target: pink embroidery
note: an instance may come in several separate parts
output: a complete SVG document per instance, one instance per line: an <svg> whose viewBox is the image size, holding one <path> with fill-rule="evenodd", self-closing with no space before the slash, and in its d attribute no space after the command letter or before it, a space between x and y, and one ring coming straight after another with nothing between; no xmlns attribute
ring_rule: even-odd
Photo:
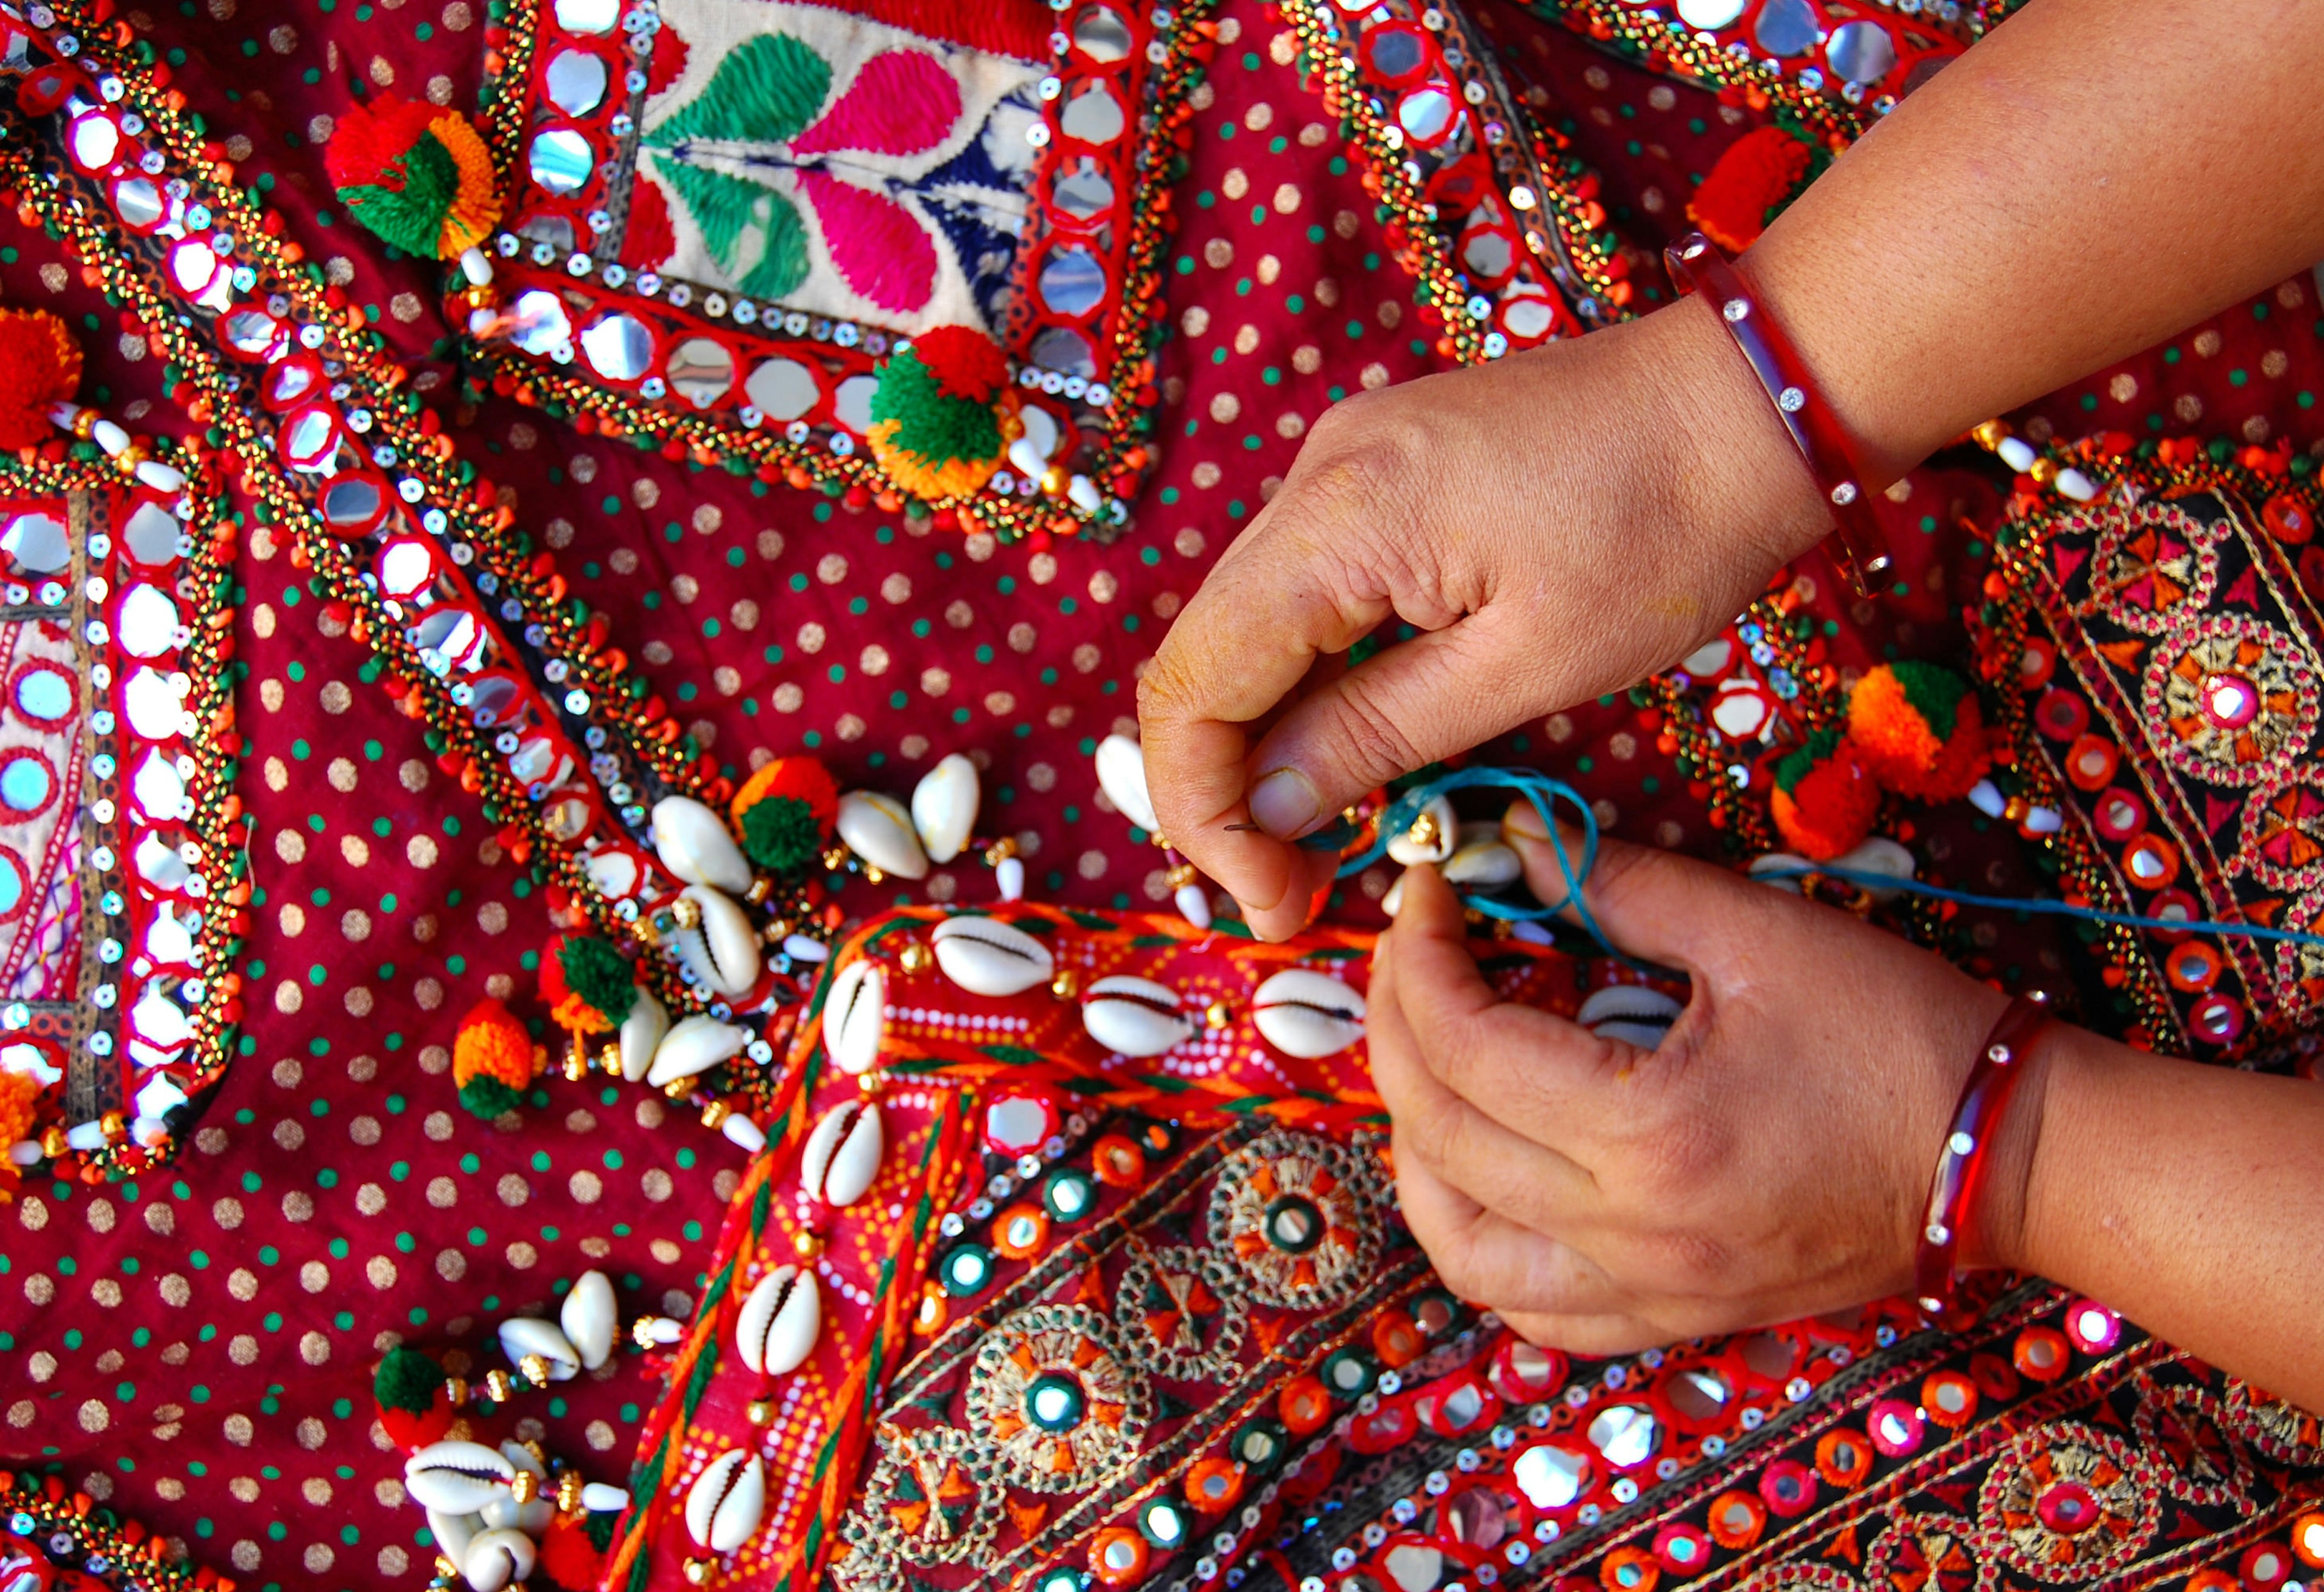
<svg viewBox="0 0 2324 1592"><path fill-rule="evenodd" d="M892 200L813 169L801 169L796 173L800 190L814 207L834 264L853 292L882 309L898 314L911 311L927 303L934 292L938 263L934 244L920 221Z"/></svg>
<svg viewBox="0 0 2324 1592"><path fill-rule="evenodd" d="M799 156L854 149L900 157L934 147L950 133L963 113L960 90L951 76L929 56L916 51L893 50L872 58L860 69L846 92L832 108L791 144Z"/></svg>

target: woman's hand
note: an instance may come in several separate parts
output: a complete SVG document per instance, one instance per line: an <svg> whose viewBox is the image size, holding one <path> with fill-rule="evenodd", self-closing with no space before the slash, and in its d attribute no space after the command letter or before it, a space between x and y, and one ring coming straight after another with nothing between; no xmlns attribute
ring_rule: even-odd
<svg viewBox="0 0 2324 1592"><path fill-rule="evenodd" d="M1367 1023L1375 1080L1394 1117L1394 1162L1404 1217L1449 1285L1538 1341L1592 1354L1617 1352L1816 1313L1907 1290L1927 1184L1962 1079L2006 998L1921 949L1841 912L1705 864L1637 847L1606 842L1585 896L1608 936L1637 957L1687 972L1692 996L1658 1049L1646 1051L1534 1009L1497 1001L1466 952L1460 903L1432 868L1407 874L1397 919L1376 951ZM2022 1083L1966 1249L1972 1263L2006 1259L2042 1106L2039 1075ZM1563 893L1556 864L1531 806L1520 804L1506 826L1544 900Z"/></svg>
<svg viewBox="0 0 2324 1592"><path fill-rule="evenodd" d="M1674 662L1738 611L1780 562L1821 534L1826 523L1812 482L1752 376L1710 310L1690 301L1634 324L1485 366L1351 398L1319 421L1279 493L1222 558L1173 629L1139 688L1148 783L1164 833L1240 901L1258 933L1280 939L1303 926L1333 860L1289 844L1388 779L1578 700L1626 686ZM1396 617L1423 633L1344 672L1326 662Z"/></svg>

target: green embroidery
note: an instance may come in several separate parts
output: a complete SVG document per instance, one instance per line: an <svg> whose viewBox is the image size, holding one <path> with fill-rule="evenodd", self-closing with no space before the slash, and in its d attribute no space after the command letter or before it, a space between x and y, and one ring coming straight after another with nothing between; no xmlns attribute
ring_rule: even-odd
<svg viewBox="0 0 2324 1592"><path fill-rule="evenodd" d="M729 280L745 294L773 298L793 292L810 269L805 225L792 201L761 182L703 163L726 151L746 162L756 151L745 146L777 146L798 135L821 108L831 86L831 68L813 49L788 35L765 33L728 52L698 95L642 135L657 173L665 179L702 232L709 251Z"/></svg>
<svg viewBox="0 0 2324 1592"><path fill-rule="evenodd" d="M809 47L787 34L761 34L727 53L698 96L645 134L645 143L664 149L691 138L772 143L788 142L806 127L829 92L831 68Z"/></svg>
<svg viewBox="0 0 2324 1592"><path fill-rule="evenodd" d="M669 180L678 199L700 227L711 254L727 276L743 293L776 299L793 291L807 276L809 265L804 225L790 200L759 183L682 162L668 156L656 156L656 169Z"/></svg>

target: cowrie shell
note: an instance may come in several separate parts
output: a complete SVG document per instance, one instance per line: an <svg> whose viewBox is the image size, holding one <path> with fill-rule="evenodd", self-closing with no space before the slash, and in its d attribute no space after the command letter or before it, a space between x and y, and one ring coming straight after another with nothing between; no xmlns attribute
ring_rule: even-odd
<svg viewBox="0 0 2324 1592"><path fill-rule="evenodd" d="M878 792L851 791L840 796L835 825L839 838L863 861L893 876L912 880L925 878L930 867L913 827L911 814L893 798Z"/></svg>
<svg viewBox="0 0 2324 1592"><path fill-rule="evenodd" d="M761 963L758 939L742 909L718 891L704 884L688 885L681 894L696 902L701 913L698 928L678 930L675 939L680 959L696 981L732 999L747 995L759 980Z"/></svg>
<svg viewBox="0 0 2324 1592"><path fill-rule="evenodd" d="M1484 888L1494 888L1512 884L1523 877L1523 861L1513 848L1496 838L1465 841L1443 864L1443 875L1450 884Z"/></svg>
<svg viewBox="0 0 2324 1592"><path fill-rule="evenodd" d="M656 1050L670 1029L669 1012L651 991L640 986L632 1008L618 1031L617 1042L624 1080L634 1082L642 1080L649 1072Z"/></svg>
<svg viewBox="0 0 2324 1592"><path fill-rule="evenodd" d="M651 814L651 833L658 856L669 872L687 884L708 884L737 894L748 892L753 878L752 867L720 817L707 806L690 798L673 795L657 801Z"/></svg>
<svg viewBox="0 0 2324 1592"><path fill-rule="evenodd" d="M1178 992L1154 980L1116 974L1101 978L1089 985L1081 1012L1084 1026L1092 1037L1111 1052L1128 1057L1157 1056L1195 1035L1197 1022L1181 1011Z"/></svg>
<svg viewBox="0 0 2324 1592"><path fill-rule="evenodd" d="M617 1319L617 1308L611 1282L603 1272L592 1268L577 1277L560 1308L559 1327L578 1355L582 1368L594 1371L604 1364L611 1355Z"/></svg>
<svg viewBox="0 0 2324 1592"><path fill-rule="evenodd" d="M783 1265L767 1274L752 1288L737 1316L736 1343L748 1369L770 1377L787 1374L801 1365L812 1349L821 1324L819 1290L812 1271L795 1265Z"/></svg>
<svg viewBox="0 0 2324 1592"><path fill-rule="evenodd" d="M684 1513L688 1531L699 1547L722 1555L738 1550L757 1532L765 1504L764 1471L758 1458L740 1450L729 1450L706 1466L687 1494Z"/></svg>
<svg viewBox="0 0 2324 1592"><path fill-rule="evenodd" d="M993 996L1010 995L1048 982L1055 972L1054 959L1047 946L1022 930L995 919L972 916L947 919L934 930L930 941L938 967L954 983L973 993Z"/></svg>
<svg viewBox="0 0 2324 1592"><path fill-rule="evenodd" d="M1114 807L1134 825L1151 833L1159 829L1151 803L1141 745L1136 738L1116 733L1102 740L1094 754L1096 774L1102 790Z"/></svg>
<svg viewBox="0 0 2324 1592"><path fill-rule="evenodd" d="M497 1528L483 1532L474 1538L459 1560L462 1572L475 1592L497 1592L530 1576L536 1561L536 1548L530 1538L512 1528Z"/></svg>
<svg viewBox="0 0 2324 1592"><path fill-rule="evenodd" d="M1449 799L1441 795L1427 802L1419 815L1434 821L1434 838L1425 843L1414 838L1410 825L1388 839L1386 849L1389 858L1407 867L1421 863L1439 863L1452 856L1458 842L1460 822Z"/></svg>
<svg viewBox="0 0 2324 1592"><path fill-rule="evenodd" d="M741 1052L748 1043L748 1032L741 1027L696 1014L676 1023L657 1049L645 1081L657 1088L705 1072Z"/></svg>
<svg viewBox="0 0 2324 1592"><path fill-rule="evenodd" d="M500 1322L497 1332L501 1348L512 1365L528 1356L538 1355L548 1363L551 1381L568 1380L581 1370L580 1355L557 1324L535 1318L513 1317Z"/></svg>
<svg viewBox="0 0 2324 1592"><path fill-rule="evenodd" d="M502 1454L481 1444L459 1439L445 1439L426 1446L410 1456L405 1463L405 1486L410 1495L425 1508L449 1515L475 1514L497 1498L507 1496L514 1468Z"/></svg>
<svg viewBox="0 0 2324 1592"><path fill-rule="evenodd" d="M468 1546L478 1532L484 1529L478 1514L453 1514L429 1508L426 1513L429 1531L439 1551L457 1563L463 1560ZM7 1592L16 1592L12 1587Z"/></svg>
<svg viewBox="0 0 2324 1592"><path fill-rule="evenodd" d="M979 810L981 794L978 771L972 761L959 752L946 755L916 784L909 808L913 827L930 863L943 865L959 855L970 839Z"/></svg>
<svg viewBox="0 0 2324 1592"><path fill-rule="evenodd" d="M822 1011L823 1033L828 1055L842 1071L859 1076L876 1065L884 1034L885 971L878 962L867 957L850 963L835 976Z"/></svg>
<svg viewBox="0 0 2324 1592"><path fill-rule="evenodd" d="M1268 1043L1287 1055L1310 1060L1334 1054L1361 1041L1364 1036L1365 997L1351 987L1321 972L1296 968L1277 973L1259 986L1252 996L1252 1020Z"/></svg>
<svg viewBox="0 0 2324 1592"><path fill-rule="evenodd" d="M554 1517L556 1505L547 1494L554 1489L539 1487L531 1500L519 1504L512 1496L495 1500L481 1512L482 1525L487 1529L505 1527L530 1533L543 1532ZM499 1444L499 1450L516 1470L528 1472L539 1481L545 1482L549 1475L542 1462L521 1444L505 1439Z"/></svg>
<svg viewBox="0 0 2324 1592"><path fill-rule="evenodd" d="M1683 1011L1683 1004L1660 990L1642 986L1620 985L1603 987L1586 997L1576 1015L1576 1022L1600 1037L1616 1040L1646 1050L1656 1049L1671 1025Z"/></svg>
<svg viewBox="0 0 2324 1592"><path fill-rule="evenodd" d="M814 1129L801 1152L801 1185L807 1196L835 1208L845 1208L862 1197L875 1180L884 1150L883 1129L879 1106L869 1100L844 1101L824 1115Z"/></svg>

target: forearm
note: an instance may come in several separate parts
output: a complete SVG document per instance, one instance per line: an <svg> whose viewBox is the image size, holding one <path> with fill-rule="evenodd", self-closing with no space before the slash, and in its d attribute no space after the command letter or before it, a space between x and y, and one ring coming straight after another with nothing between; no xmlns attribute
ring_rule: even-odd
<svg viewBox="0 0 2324 1592"><path fill-rule="evenodd" d="M1969 427L2103 367L2324 258L2324 6L2289 0L2037 0L1919 90L1833 165L1750 249L1745 266L1865 452L1868 477L1889 480Z"/></svg>
<svg viewBox="0 0 2324 1592"><path fill-rule="evenodd" d="M2116 1310L2141 1327L2313 1412L2324 1405L2324 1085L2144 1054L2078 1029L2058 1027L2044 1042L2021 1217L1997 1260L2061 1282Z"/></svg>

